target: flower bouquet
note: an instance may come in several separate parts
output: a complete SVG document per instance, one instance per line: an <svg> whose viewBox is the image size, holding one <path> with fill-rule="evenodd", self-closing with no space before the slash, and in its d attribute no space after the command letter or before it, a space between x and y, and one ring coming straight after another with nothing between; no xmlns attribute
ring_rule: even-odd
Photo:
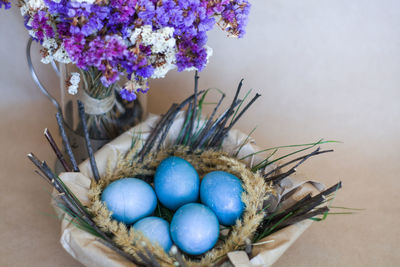
<svg viewBox="0 0 400 267"><path fill-rule="evenodd" d="M278 161L330 141L321 141L305 145L300 149L280 158L273 159L273 155L280 147L261 151L251 144L251 137L231 129L260 95L256 94L246 105L246 97L240 100L241 82L232 102L226 110L218 114L224 95L220 99L212 113L206 119L202 114L203 103L209 90L198 90L198 78L196 74L194 94L179 104L174 104L164 115L152 117L128 131L96 153L92 153L86 124L83 125L90 158L79 166L75 164L71 153L71 164L61 157L67 172L58 176L32 154L27 155L42 173L43 178L51 182L55 189L54 202L60 209L63 220L61 242L66 250L78 260L88 266L128 266L132 264L139 266L212 266L232 263L236 266L267 266L272 264L309 225L312 220L322 220L329 213L328 202L332 200L334 193L341 188L341 182L325 190L323 186L315 182L296 182L291 176L299 165L313 156L332 151L318 149L279 165ZM84 117L84 106L80 102L80 115ZM60 151L55 143L51 142L53 150ZM265 157L259 156L266 151L272 151ZM64 144L69 151L68 142L64 136ZM193 186L185 186L193 181ZM208 186L210 179L215 181ZM189 194L184 193L189 188Z"/></svg>
<svg viewBox="0 0 400 267"><path fill-rule="evenodd" d="M140 94L145 94L149 89L148 79L153 78L163 78L172 68L179 71L202 70L207 64L213 50L207 46L207 33L216 25L231 36L241 38L245 33L250 7L248 0L218 0L214 1L198 0L34 0L20 0L19 4L25 25L32 39L41 44L42 62L47 64L57 62L61 64L60 70L55 70L60 74L62 90L78 97L85 105L85 118L92 143L97 147L95 140L100 140L101 144L108 142L141 120L142 112L136 97ZM83 136L82 122L78 116L76 98L66 95L62 100L62 108L56 105L63 116L67 131ZM39 81L28 58L32 74L39 87L48 95ZM1 0L0 5L4 4L7 9L10 5L7 0ZM31 40L27 46L30 51ZM137 105L132 107L132 100Z"/></svg>

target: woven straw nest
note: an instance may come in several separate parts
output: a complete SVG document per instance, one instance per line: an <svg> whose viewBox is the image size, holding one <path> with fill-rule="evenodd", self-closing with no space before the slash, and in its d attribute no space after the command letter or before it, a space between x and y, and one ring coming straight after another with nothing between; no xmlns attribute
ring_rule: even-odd
<svg viewBox="0 0 400 267"><path fill-rule="evenodd" d="M90 210L94 216L93 220L105 233L111 233L116 244L128 253L140 261L140 253L147 251L153 254L161 266L173 266L176 260L165 252L162 248L157 245L153 245L142 235L131 227L112 219L111 213L101 201L101 193L108 184L116 180L127 177L152 177L161 161L169 156L177 156L183 158L191 163L198 172L201 179L206 174L216 170L229 172L238 177L242 180L244 191L242 196L242 200L246 207L241 220L237 220L236 224L227 230L221 231L222 240L218 242L214 248L200 257L194 257L183 254L183 260L187 266L207 266L224 261L228 252L244 248L246 240L251 240L253 234L261 222L264 216L262 208L266 192L273 192L273 188L266 184L260 175L251 171L244 163L234 158L229 156L224 152L219 152L210 150L206 151L197 151L193 153L189 153L188 148L182 147L174 147L176 148L165 149L146 156L142 162L132 160L132 155L136 154L134 148L124 157L120 157L117 167L113 170L108 170L106 175L97 183L93 181L89 192L90 206ZM144 178L145 181L151 184L153 180Z"/></svg>

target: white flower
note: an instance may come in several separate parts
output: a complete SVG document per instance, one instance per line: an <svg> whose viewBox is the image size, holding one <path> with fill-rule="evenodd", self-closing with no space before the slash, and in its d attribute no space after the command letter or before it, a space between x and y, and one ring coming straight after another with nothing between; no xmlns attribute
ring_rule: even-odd
<svg viewBox="0 0 400 267"><path fill-rule="evenodd" d="M166 27L153 31L152 26L150 25L146 25L139 28L137 28L131 33L130 40L134 46L138 40L144 45L150 47L152 54L150 57L150 62L155 68L154 72L151 78L163 78L167 74L169 70L176 68L176 40L173 38L174 28L170 27ZM128 85L133 86L132 83Z"/></svg>
<svg viewBox="0 0 400 267"><path fill-rule="evenodd" d="M69 82L70 82L70 86L68 88L68 93L72 95L76 95L77 94L80 80L80 74L76 72L72 72L71 75Z"/></svg>
<svg viewBox="0 0 400 267"><path fill-rule="evenodd" d="M25 1L25 5L23 5L20 9L22 17L23 16L29 11L33 11L42 10L46 8L46 6L43 0L27 0L29 1Z"/></svg>
<svg viewBox="0 0 400 267"><path fill-rule="evenodd" d="M141 28L135 28L134 32L132 34L131 32L130 40L132 44L135 44L137 40L137 39L141 33L142 29L141 31Z"/></svg>
<svg viewBox="0 0 400 267"><path fill-rule="evenodd" d="M24 6L21 6L20 11L22 16L26 16L25 15L28 11L28 9L26 5L22 5Z"/></svg>
<svg viewBox="0 0 400 267"><path fill-rule="evenodd" d="M209 59L213 54L213 49L211 47L207 46L205 46L207 54L207 61L206 65L207 64L209 63Z"/></svg>
<svg viewBox="0 0 400 267"><path fill-rule="evenodd" d="M52 50L56 49L58 46L58 45L55 39L53 38L45 38L43 41L42 46L47 49Z"/></svg>
<svg viewBox="0 0 400 267"><path fill-rule="evenodd" d="M153 43L153 35L152 26L150 25L144 25L142 28L142 30L141 35L143 44L148 45L152 45Z"/></svg>
<svg viewBox="0 0 400 267"><path fill-rule="evenodd" d="M47 55L47 56L42 58L41 61L43 64L47 64L51 63L52 59L53 58L49 55Z"/></svg>
<svg viewBox="0 0 400 267"><path fill-rule="evenodd" d="M53 38L44 38L42 45L46 52L46 55L41 59L41 63L48 64L52 61L56 61L62 63L67 64L72 62L70 58L63 45L62 43L59 47L57 41Z"/></svg>
<svg viewBox="0 0 400 267"><path fill-rule="evenodd" d="M56 61L62 63L67 64L72 62L70 58L63 45L61 45L55 53L54 52L53 59Z"/></svg>
<svg viewBox="0 0 400 267"><path fill-rule="evenodd" d="M72 95L76 95L78 92L78 86L76 85L72 85L68 87L68 93Z"/></svg>
<svg viewBox="0 0 400 267"><path fill-rule="evenodd" d="M152 74L151 78L164 78L169 71L176 68L176 65L174 64L168 64L166 63L161 66L156 68L155 69L153 75Z"/></svg>
<svg viewBox="0 0 400 267"><path fill-rule="evenodd" d="M74 85L78 85L80 81L80 74L76 72L72 72L71 74L70 83Z"/></svg>
<svg viewBox="0 0 400 267"><path fill-rule="evenodd" d="M27 5L31 8L36 10L39 9L44 9L46 6L43 0L29 0L27 3Z"/></svg>
<svg viewBox="0 0 400 267"><path fill-rule="evenodd" d="M29 30L28 32L31 37L36 38L36 34L34 30Z"/></svg>

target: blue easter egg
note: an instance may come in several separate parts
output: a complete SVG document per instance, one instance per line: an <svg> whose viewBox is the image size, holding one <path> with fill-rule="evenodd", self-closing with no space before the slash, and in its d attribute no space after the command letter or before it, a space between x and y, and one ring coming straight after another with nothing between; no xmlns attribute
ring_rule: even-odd
<svg viewBox="0 0 400 267"><path fill-rule="evenodd" d="M183 206L176 211L171 222L170 231L173 242L183 251L191 255L199 255L211 249L217 242L219 235L219 224L216 215L207 207L201 204L195 203L191 203Z"/></svg>
<svg viewBox="0 0 400 267"><path fill-rule="evenodd" d="M243 213L245 206L241 198L243 190L240 180L235 176L229 173L221 171L216 171L206 174L201 182L200 191L200 196L201 202L211 209L217 215L220 224L228 226L235 224L236 220L240 218Z"/></svg>
<svg viewBox="0 0 400 267"><path fill-rule="evenodd" d="M112 217L116 220L127 224L131 224L144 217L151 215L154 211L157 205L157 200L156 195L152 187L142 180L135 178L123 178L110 183L104 190L101 196L101 199L112 213Z"/></svg>
<svg viewBox="0 0 400 267"><path fill-rule="evenodd" d="M172 245L172 241L170 236L169 223L163 219L158 217L147 217L140 220L133 225L134 229L141 232L145 236L154 244L158 244L168 253Z"/></svg>
<svg viewBox="0 0 400 267"><path fill-rule="evenodd" d="M157 168L154 179L154 183L155 191L160 202L166 207L172 210L175 210L188 203L195 202L198 200L199 192L199 177L196 170L194 168L190 163L183 159L178 157L168 157L160 163L160 164Z"/></svg>

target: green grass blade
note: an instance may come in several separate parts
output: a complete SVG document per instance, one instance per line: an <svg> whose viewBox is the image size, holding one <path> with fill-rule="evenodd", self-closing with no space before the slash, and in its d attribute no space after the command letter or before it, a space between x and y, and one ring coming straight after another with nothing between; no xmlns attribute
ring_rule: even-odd
<svg viewBox="0 0 400 267"><path fill-rule="evenodd" d="M322 139L315 143L314 143L307 147L302 149L297 150L293 152L287 154L283 156L269 162L267 162L261 165L260 164L255 167L252 168L253 173L254 172L260 169L264 168L269 165L276 162L288 157L312 148L318 145L328 141L323 141L323 139Z"/></svg>
<svg viewBox="0 0 400 267"><path fill-rule="evenodd" d="M330 208L335 209L351 210L356 211L363 211L367 209L359 208L352 208L337 206L330 206Z"/></svg>
<svg viewBox="0 0 400 267"><path fill-rule="evenodd" d="M264 164L269 162L269 159L277 153L278 149L275 149L269 156L262 161L252 168L253 169L257 170L261 168L258 167Z"/></svg>
<svg viewBox="0 0 400 267"><path fill-rule="evenodd" d="M191 116L192 112L191 110L186 111L189 112L189 113L186 120L183 125L183 126L180 131L177 139L176 140L178 141L182 139L184 133L184 129L185 130L187 126L190 121ZM184 140L181 141L184 142Z"/></svg>
<svg viewBox="0 0 400 267"><path fill-rule="evenodd" d="M280 146L269 148L252 153L241 158L241 160L245 159L252 156L265 152L272 150L286 148L298 147L309 146L313 145L312 146L329 143L343 143L340 141L330 140L324 141L321 139L322 140L316 143L301 144L293 145L288 145Z"/></svg>
<svg viewBox="0 0 400 267"><path fill-rule="evenodd" d="M255 126L252 130L247 136L246 138L242 143L235 154L234 157L237 157L241 150L247 143L250 137L257 128L257 126Z"/></svg>
<svg viewBox="0 0 400 267"><path fill-rule="evenodd" d="M197 105L197 111L198 109L197 116L197 124L196 129L198 129L200 124L202 113L203 105L205 98L210 90L211 89L207 89L200 99Z"/></svg>
<svg viewBox="0 0 400 267"><path fill-rule="evenodd" d="M259 236L256 238L258 239L254 241L256 242L262 239L267 236L271 233L283 222L291 216L293 215L293 212L290 212L281 219L275 224L271 227L266 228L263 233Z"/></svg>

